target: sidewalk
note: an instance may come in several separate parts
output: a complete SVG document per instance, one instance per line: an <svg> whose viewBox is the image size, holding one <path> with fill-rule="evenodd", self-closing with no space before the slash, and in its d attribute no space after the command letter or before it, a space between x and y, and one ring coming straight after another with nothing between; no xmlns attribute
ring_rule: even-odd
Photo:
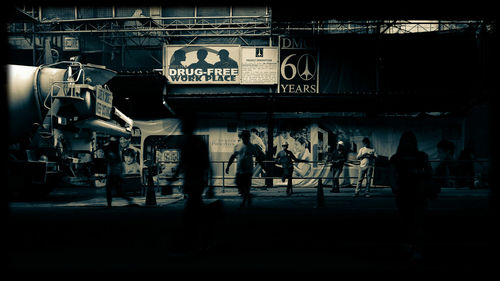
<svg viewBox="0 0 500 281"><path fill-rule="evenodd" d="M107 210L104 191L87 190L84 197L68 196L77 190L56 190L51 202L11 202L10 230L11 262L16 272L31 271L48 272L52 271L157 272L171 273L200 272L341 272L358 273L363 271L384 273L411 270L422 272L485 272L491 269L489 261L492 233L487 209L489 190L443 189L438 199L431 201L426 221L426 259L424 263L415 265L401 255L398 242L398 217L390 188L373 189L372 198L352 197L353 188L343 188L339 194L324 190L324 207L317 208L317 189L296 187L292 196L287 196L284 188L252 189L253 201L250 207L239 208L241 198L235 188L216 189L215 198L204 201L222 200L224 208L224 220L213 227L214 248L205 253L185 255L174 250L179 243L178 230L184 204L183 195L174 189L174 194L168 196L156 194L157 207L144 207L145 198L141 196L134 197L140 208L128 208L126 199L114 198L112 208Z"/></svg>
<svg viewBox="0 0 500 281"><path fill-rule="evenodd" d="M252 208L315 208L318 204L318 188L304 187L294 187L294 194L288 197L286 193L286 187L278 187L268 188L257 187L250 189L253 197ZM16 207L106 207L106 189L76 188L74 189L56 189L47 200L32 202L11 202L10 205ZM354 188L341 188L340 193L331 193L327 186L323 191L324 208L343 208L350 209L360 207L358 203L363 204L363 208L392 209L392 202L394 198L391 189L386 187L372 189L370 198L359 197L353 199ZM444 188L435 202L440 202L452 198L470 198L483 199L489 197L489 189L474 190L466 189ZM219 199L228 207L239 207L241 199L236 187L216 187L214 199L205 199L206 202ZM157 207L183 207L184 196L179 189L174 187L172 195L161 195L160 192L156 192ZM116 196L113 200L113 206L124 207L128 205L128 201ZM140 207L145 207L146 196L131 196ZM441 205L431 202L431 207Z"/></svg>

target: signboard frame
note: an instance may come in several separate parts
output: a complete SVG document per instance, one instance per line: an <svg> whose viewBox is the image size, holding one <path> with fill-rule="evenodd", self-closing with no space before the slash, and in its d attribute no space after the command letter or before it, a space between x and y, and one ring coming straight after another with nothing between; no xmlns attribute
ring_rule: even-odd
<svg viewBox="0 0 500 281"><path fill-rule="evenodd" d="M277 93L319 93L319 72L320 68L319 64L320 58L320 53L313 39L315 38L290 36L279 36L279 55L278 88ZM314 74L309 70L310 58L314 58L315 69ZM316 80L314 84L308 83L304 83L302 82L312 80L313 76ZM286 45L282 43L284 39L289 39ZM310 79L307 79L308 75L312 75ZM289 83L283 83L286 81L292 81Z"/></svg>
<svg viewBox="0 0 500 281"><path fill-rule="evenodd" d="M279 62L279 48L275 46L241 46L240 50L241 50L240 60L241 62L241 85L274 85L278 84L279 76L278 68ZM247 72L245 66L258 69L259 70L267 64L269 65L274 64L274 70L270 70L257 76L259 77L251 81L250 77L245 77ZM254 50L255 56L251 59L247 59L244 54L247 50ZM250 64L255 64L249 66L245 64L245 60L250 61ZM267 73L271 74L272 71L272 75L266 75ZM267 78L269 80L262 80ZM260 56L263 59L259 59ZM273 58L275 62L273 64Z"/></svg>
<svg viewBox="0 0 500 281"><path fill-rule="evenodd" d="M96 95L95 112L96 116L98 116L109 120L111 118L113 106L113 95L111 91L107 89L106 89L100 85L96 85Z"/></svg>
<svg viewBox="0 0 500 281"><path fill-rule="evenodd" d="M170 84L240 84L241 77L240 45L230 44L214 44L192 45L170 45L164 44L163 51L163 73L168 80ZM217 67L217 55L222 63L219 52L224 49L227 51L229 59L232 60L228 65L238 64L236 74L233 67ZM203 60L198 56L198 52L203 49L208 51ZM201 65L206 58L206 63L213 65L205 67ZM174 61L177 56L181 57L178 61ZM192 58L197 56L198 62ZM200 63L199 66L194 66L195 63Z"/></svg>
<svg viewBox="0 0 500 281"><path fill-rule="evenodd" d="M78 37L64 36L63 39L63 51L76 51L80 50L79 38Z"/></svg>

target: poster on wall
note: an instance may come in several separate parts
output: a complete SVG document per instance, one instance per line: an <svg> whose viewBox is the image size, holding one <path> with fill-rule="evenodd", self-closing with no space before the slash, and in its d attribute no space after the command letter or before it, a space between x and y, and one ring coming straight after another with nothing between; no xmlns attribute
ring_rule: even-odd
<svg viewBox="0 0 500 281"><path fill-rule="evenodd" d="M136 146L137 145L132 144L132 140L131 137L120 137L119 141L120 147L120 158L122 161L122 174L127 175L140 175L140 160L141 154L140 147Z"/></svg>
<svg viewBox="0 0 500 281"><path fill-rule="evenodd" d="M256 85L270 85L277 84L278 62L278 48L274 47L241 47L241 84Z"/></svg>
<svg viewBox="0 0 500 281"><path fill-rule="evenodd" d="M265 167L261 167L257 162L255 165L252 180L252 186L257 187L266 186L266 178L273 178L273 186L286 186L288 182L283 180L284 170L281 162L279 161L278 156L286 143L288 151L292 153L296 158L304 161L293 163L293 185L312 186L317 185L317 178L328 174L329 170L323 165L318 165L316 161L317 145L317 126L307 120L291 119L278 121L271 135L269 133L266 125L251 122L247 122L238 125L236 132L223 132L224 128L216 131L217 135L213 134L213 130L210 131L210 138L218 144L229 144L223 146L219 145L215 146L211 143L210 147L212 160L227 161L234 150L234 145L241 141L237 136L244 130L249 130L251 135L250 142L264 152L270 152L273 159L271 163L266 162ZM214 169L215 175L219 176L218 180L214 181L215 185L231 186L235 186L235 177L236 167L232 165L229 174L224 174L224 182L221 181L224 170L220 168ZM272 138L272 147L268 147L268 137ZM216 149L221 147L225 149L222 152Z"/></svg>
<svg viewBox="0 0 500 281"><path fill-rule="evenodd" d="M278 93L318 93L319 89L318 85L319 81L318 76L319 71L318 58L318 52L313 41L310 39L298 37L280 37L280 56L279 74L280 76L278 88Z"/></svg>
<svg viewBox="0 0 500 281"><path fill-rule="evenodd" d="M318 177L324 176L326 179L330 170L324 165L316 163L317 156L318 130L317 125L308 120L292 119L278 121L270 137L273 143L272 147L268 147L268 132L266 123L257 121L239 122L232 120L218 120L194 133L204 139L208 146L212 163L212 184L216 186L235 186L236 165L231 166L229 174L225 174L225 167L236 145L241 141L238 136L244 130L250 131L251 135L250 142L264 152L270 151L274 160L282 149L285 142L288 144L288 148L296 158L307 161L294 164L293 184L297 184L305 186L316 186ZM166 179L175 173L180 155L180 149L183 141L180 123L179 119L160 119L162 120L138 121L134 124L140 128L142 142L141 151L142 167L153 166L158 167L158 174L155 174L154 180L155 184L166 185ZM273 169L267 171L255 163L252 184L256 187L266 186L266 177L274 177L273 184L277 186L286 186L286 182L282 181L283 170L277 160L273 165ZM173 185L181 185L183 181L177 181Z"/></svg>
<svg viewBox="0 0 500 281"><path fill-rule="evenodd" d="M163 55L164 61L163 71L170 84L239 84L241 80L240 69L240 47L237 45L191 45L187 46L183 45L164 45Z"/></svg>

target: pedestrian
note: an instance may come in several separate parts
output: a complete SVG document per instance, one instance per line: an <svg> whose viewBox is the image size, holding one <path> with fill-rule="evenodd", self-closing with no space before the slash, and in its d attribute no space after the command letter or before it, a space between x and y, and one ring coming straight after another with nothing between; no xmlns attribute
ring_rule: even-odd
<svg viewBox="0 0 500 281"><path fill-rule="evenodd" d="M134 201L131 197L125 196L122 186L122 162L120 158L119 149L119 142L115 137L111 137L108 143L104 147L105 156L107 168L106 193L107 205L108 209L112 207L113 190L115 190L117 195L123 198L128 201L129 206L135 205Z"/></svg>
<svg viewBox="0 0 500 281"><path fill-rule="evenodd" d="M196 126L196 119L192 116L184 116L182 120L183 141L181 146L179 163L178 168L173 176L167 179L169 182L176 181L181 173L183 174L183 190L186 200L182 217L182 226L181 224L182 235L181 239L189 250L198 251L207 249L212 244L212 219L206 209L202 196L209 183L210 163L208 146L202 137L193 134Z"/></svg>
<svg viewBox="0 0 500 281"><path fill-rule="evenodd" d="M337 146L334 150L331 157L332 157L331 161L332 181L332 187L331 192L337 193L340 192L340 188L339 179L342 172L343 172L344 164L347 160L347 152L344 145L343 141L338 141Z"/></svg>
<svg viewBox="0 0 500 281"><path fill-rule="evenodd" d="M362 140L363 146L358 152L357 159L360 160L358 177L357 186L356 185L354 196L357 197L359 196L360 188L364 179L366 178L366 184L365 197L370 197L370 187L374 169L374 161L377 156L375 150L371 146L370 139L366 137Z"/></svg>
<svg viewBox="0 0 500 281"><path fill-rule="evenodd" d="M295 155L291 151L287 150L289 145L288 142L283 142L281 145L283 149L277 154L276 162L281 165L282 169L282 182L288 181L287 186L286 192L288 196L293 195L293 190L292 177L294 169L294 162L308 162L305 160L301 160L297 159Z"/></svg>
<svg viewBox="0 0 500 281"><path fill-rule="evenodd" d="M230 173L229 172L229 168L237 157L236 184L241 195L243 199L240 205L243 208L246 202L248 206L251 204L251 197L250 190L254 165L253 157L255 157L261 167L265 167L264 166L261 159L260 150L254 145L250 143L250 132L247 130L245 130L240 133L241 142L235 145L233 154L229 157L228 165L226 168L226 174Z"/></svg>
<svg viewBox="0 0 500 281"><path fill-rule="evenodd" d="M455 185L454 180L454 174L455 170L453 158L454 158L455 147L454 143L448 140L444 139L437 143L437 148L439 163L435 170L435 176L436 182L440 184L442 188L443 187L452 187Z"/></svg>
<svg viewBox="0 0 500 281"><path fill-rule="evenodd" d="M460 153L458 157L458 162L455 168L455 174L457 179L456 184L457 187L467 187L471 189L475 188L475 168L474 166L475 158L472 141L469 141L464 148Z"/></svg>
<svg viewBox="0 0 500 281"><path fill-rule="evenodd" d="M398 211L402 227L401 241L401 245L404 252L410 254L413 259L417 260L422 258L424 215L428 199L433 196L426 191L432 187L432 169L428 160L428 155L424 152L418 150L417 140L415 136L412 132L408 131L402 134L397 151L390 159L390 177L392 189L395 196Z"/></svg>

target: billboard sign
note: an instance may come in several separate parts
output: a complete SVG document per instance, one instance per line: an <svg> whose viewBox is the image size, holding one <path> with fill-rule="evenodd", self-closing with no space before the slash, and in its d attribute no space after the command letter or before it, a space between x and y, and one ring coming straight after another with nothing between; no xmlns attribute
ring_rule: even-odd
<svg viewBox="0 0 500 281"><path fill-rule="evenodd" d="M188 46L164 45L164 64L163 68L164 74L171 84L240 84L240 47L237 45L190 45Z"/></svg>
<svg viewBox="0 0 500 281"><path fill-rule="evenodd" d="M277 75L278 63L278 48L274 47L241 47L241 84L258 85L270 85L277 84L278 79Z"/></svg>
<svg viewBox="0 0 500 281"><path fill-rule="evenodd" d="M63 36L63 51L77 51L80 49L79 44L79 39L76 37Z"/></svg>
<svg viewBox="0 0 500 281"><path fill-rule="evenodd" d="M280 60L279 77L280 75L278 90L279 93L318 93L319 88L318 85L319 81L318 74L319 70L318 59L318 53L313 41L307 38L293 37L280 37Z"/></svg>
<svg viewBox="0 0 500 281"><path fill-rule="evenodd" d="M112 106L113 96L112 92L106 89L99 85L97 85L96 88L96 116L98 116L107 119L111 119L112 110Z"/></svg>

